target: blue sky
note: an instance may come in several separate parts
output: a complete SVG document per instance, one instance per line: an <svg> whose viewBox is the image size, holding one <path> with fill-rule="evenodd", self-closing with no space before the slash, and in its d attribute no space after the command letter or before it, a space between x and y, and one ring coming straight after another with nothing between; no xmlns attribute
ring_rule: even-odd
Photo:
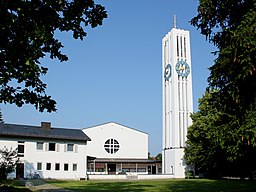
<svg viewBox="0 0 256 192"><path fill-rule="evenodd" d="M95 2L104 5L108 13L108 18L104 20L103 25L94 29L87 28L88 33L84 41L74 40L71 34L57 34L65 47L62 51L69 56L69 62L59 63L58 61L45 59L43 65L49 68L48 74L42 78L47 84L47 94L52 96L57 102L58 112L49 114L36 111L33 106L26 105L21 108L11 105L0 104L5 123L39 125L42 120L52 122L52 127L75 128L84 128L113 121L123 125L149 133L149 151L153 156L162 151L162 117L161 62L161 43L164 36L173 27L173 15L176 14L177 20L177 28L190 30L192 65L193 93L194 111L197 111L198 100L204 92L207 85L207 78L209 74L208 68L213 64L214 58L211 53L216 48L209 44L196 28L189 24L190 19L197 14L198 0L99 0Z"/></svg>

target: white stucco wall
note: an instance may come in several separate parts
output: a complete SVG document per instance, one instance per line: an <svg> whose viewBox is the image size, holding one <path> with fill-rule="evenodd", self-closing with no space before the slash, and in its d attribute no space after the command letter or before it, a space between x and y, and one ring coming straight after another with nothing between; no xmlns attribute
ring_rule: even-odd
<svg viewBox="0 0 256 192"><path fill-rule="evenodd" d="M78 179L86 177L86 147L85 142L66 141L58 140L38 140L32 139L10 138L0 138L0 146L1 150L5 145L8 148L16 149L18 145L18 141L24 141L24 157L20 157L20 162L24 164L24 176L25 178L31 171L32 173L37 172L41 178L45 178L68 179ZM69 152L65 150L66 148L65 146L67 143L76 145L76 150ZM48 151L48 143L56 143L56 151ZM44 142L43 146L43 150L37 150L37 142ZM37 170L37 163L42 163L42 170ZM51 162L51 170L46 170L46 164ZM56 171L55 166L56 162L60 164L60 170ZM64 171L64 164L68 164L68 171ZM77 164L77 170L73 172L73 164ZM17 174L13 173L8 176L15 177Z"/></svg>
<svg viewBox="0 0 256 192"><path fill-rule="evenodd" d="M144 159L148 159L148 134L122 125L111 122L106 124L101 125L89 128L83 129L84 133L88 135L92 140L88 142L87 149L87 155L92 156L99 158L113 158ZM113 139L117 140L120 146L118 151L113 154L108 153L104 148L104 143L109 139Z"/></svg>
<svg viewBox="0 0 256 192"><path fill-rule="evenodd" d="M162 122L163 128L162 127L163 157L163 174L174 174L175 178L185 178L185 165L182 165L184 152L183 148L186 146L187 134L187 128L192 124L192 120L189 115L193 112L192 77L191 55L190 48L190 36L189 31L173 28L165 36L162 40L162 102L163 118ZM165 69L169 64L171 67L171 75L169 79L164 77ZM187 64L186 66L179 66L180 61ZM184 74L185 70L187 73L182 78L181 69Z"/></svg>

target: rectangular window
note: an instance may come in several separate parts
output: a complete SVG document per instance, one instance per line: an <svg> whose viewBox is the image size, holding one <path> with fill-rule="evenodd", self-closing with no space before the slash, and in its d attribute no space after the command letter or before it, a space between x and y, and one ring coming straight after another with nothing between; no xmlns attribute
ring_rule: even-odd
<svg viewBox="0 0 256 192"><path fill-rule="evenodd" d="M77 164L73 164L73 171L77 171Z"/></svg>
<svg viewBox="0 0 256 192"><path fill-rule="evenodd" d="M18 157L24 157L24 141L18 141Z"/></svg>
<svg viewBox="0 0 256 192"><path fill-rule="evenodd" d="M37 150L43 150L43 144L45 143L41 142L37 142Z"/></svg>
<svg viewBox="0 0 256 192"><path fill-rule="evenodd" d="M68 164L64 164L64 171L68 171Z"/></svg>
<svg viewBox="0 0 256 192"><path fill-rule="evenodd" d="M24 144L22 145L19 144L18 147L18 153L23 153L24 155Z"/></svg>
<svg viewBox="0 0 256 192"><path fill-rule="evenodd" d="M60 165L61 164L57 163L55 165L55 170L58 170L56 171L60 170Z"/></svg>
<svg viewBox="0 0 256 192"><path fill-rule="evenodd" d="M47 163L46 166L46 170L51 170L51 163Z"/></svg>
<svg viewBox="0 0 256 192"><path fill-rule="evenodd" d="M42 170L42 163L37 163L37 170Z"/></svg>
<svg viewBox="0 0 256 192"><path fill-rule="evenodd" d="M49 143L49 151L55 151L56 149L56 143Z"/></svg>
<svg viewBox="0 0 256 192"><path fill-rule="evenodd" d="M74 151L74 144L67 144L67 151Z"/></svg>

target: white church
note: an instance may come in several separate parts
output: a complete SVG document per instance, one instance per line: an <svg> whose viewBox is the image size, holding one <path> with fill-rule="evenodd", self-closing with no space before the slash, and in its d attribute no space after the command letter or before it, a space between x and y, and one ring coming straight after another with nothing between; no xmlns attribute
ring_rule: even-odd
<svg viewBox="0 0 256 192"><path fill-rule="evenodd" d="M42 178L65 179L85 179L92 178L96 175L112 175L112 178L127 178L127 175L136 175L138 180L138 175L164 175L171 176L165 178L185 178L186 164L184 158L184 150L186 140L187 128L193 123L189 114L193 112L192 91L191 58L190 51L190 40L189 31L177 29L175 25L162 39L162 99L163 108L162 117L162 141L163 145L162 156L162 161L148 159L148 134L144 132L113 122L82 129L78 129L72 128L68 129L58 128L53 128L49 122L42 122L40 126L6 124L0 123L0 149L7 148L18 149L18 154L20 161L15 171L8 176L11 178L25 178L29 175L36 173Z"/></svg>
<svg viewBox="0 0 256 192"><path fill-rule="evenodd" d="M21 125L0 123L0 149L17 149L18 153L19 161L15 171L8 175L9 178L28 178L38 174L40 178L51 179L117 179L127 179L133 175L138 179L138 175L156 175L161 173L161 160L148 160L148 134L144 132L113 122L111 122L83 129L76 129L58 128L52 127L50 122L42 122L41 126Z"/></svg>

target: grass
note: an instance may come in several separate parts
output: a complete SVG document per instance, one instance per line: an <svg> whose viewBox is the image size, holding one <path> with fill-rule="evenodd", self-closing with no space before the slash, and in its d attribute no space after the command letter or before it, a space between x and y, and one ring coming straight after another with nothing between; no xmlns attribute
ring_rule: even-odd
<svg viewBox="0 0 256 192"><path fill-rule="evenodd" d="M155 180L133 181L130 182L126 181L66 181L61 181L51 180L46 182L55 185L59 187L68 189L72 190L94 192L100 191L109 192L125 192L123 191L136 192L146 191L149 192L162 192L166 191L171 192L228 192L256 192L256 181L227 180L218 180L196 179L173 179L171 180Z"/></svg>
<svg viewBox="0 0 256 192"><path fill-rule="evenodd" d="M9 192L30 192L30 190L25 188L25 186L24 182L19 181L21 180L15 180L12 179L8 180L0 180L0 191Z"/></svg>

